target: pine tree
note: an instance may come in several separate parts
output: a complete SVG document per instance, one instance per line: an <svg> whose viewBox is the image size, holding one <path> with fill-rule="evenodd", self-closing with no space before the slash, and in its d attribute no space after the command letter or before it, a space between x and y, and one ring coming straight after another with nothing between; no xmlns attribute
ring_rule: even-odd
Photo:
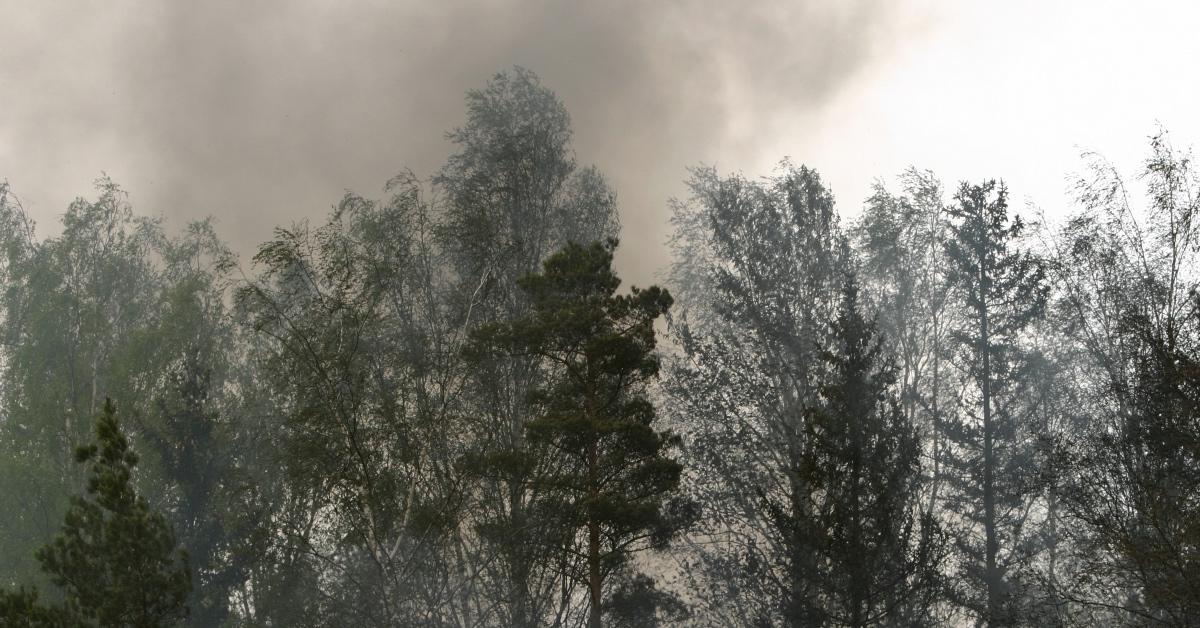
<svg viewBox="0 0 1200 628"><path fill-rule="evenodd" d="M47 606L40 603L38 590L21 588L14 592L0 590L0 625L9 628L59 628L71 625L71 618L62 608Z"/></svg>
<svg viewBox="0 0 1200 628"><path fill-rule="evenodd" d="M64 605L60 608L39 605L36 592L25 591L0 595L0 618L15 619L17 625L53 625L155 627L175 624L187 616L186 600L191 588L186 554L178 548L174 534L162 515L151 510L145 499L132 486L132 470L139 460L121 431L111 399L107 399L96 424L97 443L77 448L76 461L90 465L86 493L72 498L62 531L52 542L37 551L36 556L53 583L63 590Z"/></svg>
<svg viewBox="0 0 1200 628"><path fill-rule="evenodd" d="M532 313L527 317L482 328L476 335L476 351L532 356L550 367L549 378L530 395L533 417L525 426L530 445L514 456L529 455L531 464L541 460L541 453L529 453L536 447L547 447L559 461L553 472L534 476L554 504L538 511L554 517L570 537L582 537L584 567L570 570L568 575L588 590L588 626L600 627L608 576L627 567L630 557L640 550L665 547L694 517L690 503L672 496L679 488L681 465L667 455L678 442L676 435L654 429L655 409L645 394L646 383L658 374L654 323L672 305L668 292L656 287L616 296L619 280L611 268L615 239L588 246L570 244L545 262L543 273L523 277L518 283L532 301Z"/></svg>
<svg viewBox="0 0 1200 628"><path fill-rule="evenodd" d="M615 235L619 231L614 194L597 169L577 163L571 145L571 119L561 100L532 71L518 67L494 75L482 89L468 91L466 123L447 135L456 148L434 181L446 200L435 228L454 287L450 301L456 304L463 329L528 316L530 306L526 293L517 286L517 279L539 271L544 260L570 241L589 242ZM552 553L544 513L537 512L544 498L530 474L539 473L539 466L513 462L510 452L523 449L525 462L536 449L525 440L526 406L523 401L544 375L531 359L495 356L474 363L468 372L470 393L459 400L463 415L473 417L468 440L484 459L497 464L472 465L480 475L470 531L477 533L482 556L469 558L467 570L479 573L480 585L496 603L481 603L503 624L523 627L539 625L565 612L559 556Z"/></svg>
<svg viewBox="0 0 1200 628"><path fill-rule="evenodd" d="M767 506L781 534L793 539L795 578L808 580L797 591L817 591L816 595L789 596L784 615L790 626L870 626L928 622L927 612L939 593L938 563L943 556L941 534L929 516L919 514L920 445L916 429L896 398L896 367L885 354L874 324L861 314L856 282L852 274L844 285L840 313L833 326L834 348L825 355L831 374L820 392L821 402L807 413L805 431L806 446L791 470L809 490L792 494L792 504L781 504L768 499Z"/></svg>

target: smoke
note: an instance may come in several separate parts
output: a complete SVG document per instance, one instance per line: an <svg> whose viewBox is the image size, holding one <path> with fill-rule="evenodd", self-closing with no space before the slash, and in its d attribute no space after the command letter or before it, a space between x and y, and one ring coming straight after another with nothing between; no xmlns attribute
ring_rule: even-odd
<svg viewBox="0 0 1200 628"><path fill-rule="evenodd" d="M130 1L106 3L40 3L6 10L0 29L0 87L6 111L0 121L0 169L38 221L40 233L53 233L56 216L103 171L127 189L138 212L164 215L172 228L206 215L216 216L219 231L245 256L279 224L322 216L347 188L372 196L391 175L407 167L422 177L433 174L450 151L443 134L464 119L463 93L514 64L531 68L563 99L573 118L578 160L598 165L618 191L624 235L618 262L629 279L645 285L664 261L668 197L681 195L687 167L702 162L733 168L757 166L775 121L821 111L853 79L903 36L911 21L897 16L886 2L831 3L789 0L755 3L690 0L674 2L516 0L415 2L264 2L144 3Z"/></svg>

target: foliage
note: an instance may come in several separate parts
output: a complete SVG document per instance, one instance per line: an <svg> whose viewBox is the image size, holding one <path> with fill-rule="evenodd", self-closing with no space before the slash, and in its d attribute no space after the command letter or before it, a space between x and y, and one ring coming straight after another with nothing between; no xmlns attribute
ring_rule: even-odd
<svg viewBox="0 0 1200 628"><path fill-rule="evenodd" d="M578 166L572 153L570 119L561 101L531 72L520 67L495 75L484 88L467 93L467 123L447 135L456 149L434 180L444 199L433 228L450 278L449 298L464 330L529 315L531 303L516 281L540 270L545 259L571 241L589 242L615 236L618 228L615 195L595 168ZM472 454L463 469L477 484L470 530L461 540L491 559L477 561L478 583L498 603L491 606L501 624L517 626L536 625L573 612L569 581L562 578L551 530L535 522L546 522L543 496L534 477L555 463L547 459L531 465L511 461L514 449L532 453L525 438L525 424L531 419L528 392L541 384L544 370L528 357L494 355L468 364L464 375L471 394L457 399L457 411L466 417Z"/></svg>
<svg viewBox="0 0 1200 628"><path fill-rule="evenodd" d="M37 551L37 558L53 583L64 592L62 607L44 607L38 603L37 593L25 590L5 594L0 602L0 613L28 625L62 625L155 627L178 623L187 616L186 600L192 586L185 551L178 547L169 524L132 487L132 471L139 460L119 427L113 402L108 398L96 422L96 443L77 448L76 460L89 468L85 495L72 498L61 533L50 543Z"/></svg>
<svg viewBox="0 0 1200 628"><path fill-rule="evenodd" d="M550 365L546 383L530 392L537 413L525 426L533 452L514 451L511 455L528 459L526 464L537 464L544 456L542 445L563 462L552 472L530 480L550 489L547 510L572 537L580 536L586 564L568 569L567 576L589 590L589 626L600 626L606 579L639 551L662 548L691 522L692 508L688 502L670 498L678 490L681 466L666 454L679 443L676 435L654 429L655 409L645 394L645 384L658 373L654 323L671 305L671 296L661 288L633 289L629 295L615 295L620 282L611 268L615 240L586 246L570 244L545 262L543 273L522 278L518 284L529 294L533 309L528 317L481 328L475 335L481 352L491 347L514 354L531 356Z"/></svg>
<svg viewBox="0 0 1200 628"><path fill-rule="evenodd" d="M843 231L832 194L815 170L786 162L762 179L693 168L686 199L674 202L668 286L618 293L616 195L596 169L576 162L570 117L558 96L519 66L467 93L465 122L447 134L451 156L429 181L406 172L388 182L381 201L347 193L324 222L281 226L243 270L210 221L192 222L176 235L133 211L124 192L107 177L65 210L59 233L41 238L8 183L0 183L0 513L0 624L19 626L133 625L534 627L543 626L1193 625L1200 612L1200 263L1200 186L1190 160L1160 130L1136 179L1127 180L1101 157L1087 153L1073 215L1033 230L1010 212L1002 183L962 184L949 202L935 174L914 169L874 186L860 216ZM97 416L97 443L74 453ZM122 399L121 426L105 398Z"/></svg>
<svg viewBox="0 0 1200 628"><path fill-rule="evenodd" d="M1018 621L1023 596L1014 574L1038 549L1029 545L1025 526L1035 491L1036 428L1029 419L1029 358L1022 345L1022 333L1043 314L1047 296L1043 267L1037 258L1017 248L1024 225L1019 217L1009 220L1006 189L992 181L977 185L962 184L949 211L952 221L947 246L950 282L960 290L962 313L956 335L964 371L973 387L955 418L947 423L947 436L953 443L948 456L950 487L949 508L966 522L955 533L961 559L961 574L969 588L962 603L990 625L1009 625Z"/></svg>
<svg viewBox="0 0 1200 628"><path fill-rule="evenodd" d="M4 510L18 515L0 520L0 571L16 581L29 583L36 577L28 548L47 540L67 506L67 498L80 478L72 459L74 445L86 437L88 425L107 395L118 397L137 409L151 388L146 380L146 361L132 341L153 316L156 277L150 255L159 232L156 223L134 216L119 187L105 178L97 182L98 198L94 201L76 199L63 217L60 236L39 242L33 239L31 230L11 233L3 309L6 347L3 372L2 401L6 419L0 426L0 455L8 477L19 478L10 490L0 492ZM29 224L18 208L8 218L17 226Z"/></svg>
<svg viewBox="0 0 1200 628"><path fill-rule="evenodd" d="M312 231L305 225L277 232L277 239L263 245L255 259L264 272L236 292L240 314L255 333L264 335L268 390L280 409L281 464L287 473L286 491L300 500L300 516L322 521L279 549L301 560L310 555L320 563L313 568L351 574L360 585L337 592L325 609L309 611L360 623L389 624L443 612L425 605L426 596L442 595L437 549L456 524L459 497L452 472L454 456L447 426L446 352L430 334L444 331L427 263L428 214L413 178L399 178L391 184L389 201L382 205L348 194L326 225ZM373 590L367 602L358 598L364 589Z"/></svg>
<svg viewBox="0 0 1200 628"><path fill-rule="evenodd" d="M780 596L801 586L788 566L789 557L797 555L793 537L781 534L764 505L764 499L782 503L810 489L796 484L801 478L792 473L806 446L804 428L806 412L817 403L828 366L822 355L832 347L828 323L836 315L847 250L837 222L832 197L815 171L783 162L778 175L757 183L739 176L719 177L713 169L697 169L691 181L692 199L674 205L676 265L671 270L671 286L681 305L667 320L680 352L664 385L671 401L666 406L679 430L687 434L688 488L705 507L705 518L690 538L694 551L685 568L703 594L706 615L730 625L756 621L779 624Z"/></svg>
<svg viewBox="0 0 1200 628"><path fill-rule="evenodd" d="M895 368L886 356L873 324L862 318L855 278L846 279L839 316L833 326L834 349L825 355L831 372L821 391L821 403L808 410L805 425L805 446L789 470L806 492L794 492L785 503L765 497L766 508L782 536L789 539L793 553L788 559L795 589L780 592L786 601L784 615L789 626L862 626L928 623L930 609L942 591L938 569L945 556L943 537L929 514L919 514L919 442L913 425L895 398Z"/></svg>
<svg viewBox="0 0 1200 628"><path fill-rule="evenodd" d="M1057 435L1054 450L1058 464L1049 480L1061 484L1063 506L1071 523L1059 591L1079 621L1128 622L1137 625L1188 625L1196 615L1195 530L1198 522L1194 494L1196 466L1195 366L1200 328L1195 299L1197 285L1194 177L1188 156L1175 151L1162 131L1151 139L1151 151L1141 174L1148 202L1144 208L1134 206L1124 179L1100 157L1090 156L1090 177L1079 180L1080 212L1071 217L1051 242L1060 315L1067 321L1080 349L1081 376L1077 384L1092 420L1081 429Z"/></svg>

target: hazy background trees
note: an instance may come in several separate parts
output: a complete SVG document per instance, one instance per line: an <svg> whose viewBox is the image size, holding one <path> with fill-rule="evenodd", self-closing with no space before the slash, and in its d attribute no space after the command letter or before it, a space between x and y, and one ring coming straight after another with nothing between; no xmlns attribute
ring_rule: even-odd
<svg viewBox="0 0 1200 628"><path fill-rule="evenodd" d="M778 622L783 608L816 604L815 556L803 550L803 539L778 526L767 503L784 504L789 516L806 518L808 509L809 479L797 473L810 445L805 435L806 413L815 406L828 365L821 356L832 347L830 321L835 319L849 254L830 195L815 171L783 162L775 176L756 182L737 175L724 177L708 167L693 170L691 199L675 204L675 262L668 280L679 302L668 327L680 350L672 364L666 405L687 437L689 483L706 510L687 570L704 593L706 615L730 621Z"/></svg>
<svg viewBox="0 0 1200 628"><path fill-rule="evenodd" d="M61 234L39 239L15 194L0 185L0 586L0 618L62 626L75 594L55 589L34 549L50 543L65 517L81 549L50 565L113 563L85 541L77 496L87 481L73 455L113 397L122 427L103 428L109 449L139 451L139 465L114 453L115 489L163 556L186 552L188 571L166 569L169 617L191 625L572 626L1188 625L1200 610L1199 313L1195 185L1188 154L1156 134L1139 177L1129 182L1099 157L1087 155L1074 213L1061 222L1026 224L1010 206L1003 182L960 183L951 199L936 174L912 168L843 213L815 169L786 161L762 179L698 165L674 211L666 287L622 292L612 264L618 230L616 195L596 169L577 163L565 106L532 72L516 67L466 95L466 121L446 135L452 155L429 179L405 171L386 183L379 200L348 191L323 222L283 225L242 264L207 220L173 233L134 212L119 186L105 178L63 214ZM129 588L96 578L115 609L130 602Z"/></svg>

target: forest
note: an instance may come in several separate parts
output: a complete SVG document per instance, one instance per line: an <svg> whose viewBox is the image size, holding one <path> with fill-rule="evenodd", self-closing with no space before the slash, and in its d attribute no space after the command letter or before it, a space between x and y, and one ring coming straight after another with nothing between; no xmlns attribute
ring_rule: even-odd
<svg viewBox="0 0 1200 628"><path fill-rule="evenodd" d="M432 176L402 171L373 196L346 193L322 221L280 225L249 259L241 259L207 219L172 233L107 176L64 210L58 234L39 238L15 188L0 187L0 626L238 626L539 627L1196 626L1200 614L1200 188L1190 158L1160 129L1149 138L1137 172L1121 172L1100 154L1083 154L1072 205L1054 222L1012 205L1003 178L950 183L917 168L877 181L870 197L841 209L816 169L784 159L772 173L741 174L699 164L685 173L688 195L670 201L673 233L662 254L672 260L656 286L624 287L614 266L621 235L617 195L601 172L575 159L570 118L561 100L530 71L517 66L465 95L465 120L445 135L451 155Z"/></svg>

